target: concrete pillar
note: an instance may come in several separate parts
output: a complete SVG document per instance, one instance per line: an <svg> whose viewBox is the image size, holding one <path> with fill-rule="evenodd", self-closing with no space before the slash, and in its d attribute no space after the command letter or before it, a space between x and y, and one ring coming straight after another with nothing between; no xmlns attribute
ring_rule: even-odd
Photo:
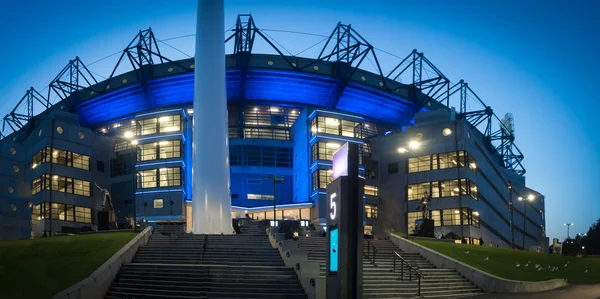
<svg viewBox="0 0 600 299"><path fill-rule="evenodd" d="M195 81L194 85L193 146L192 210L193 224L192 233L197 234L232 234L231 211L231 202L229 186L230 179L227 116L227 106L225 72L224 24L224 0L199 0L198 4L195 61Z"/></svg>

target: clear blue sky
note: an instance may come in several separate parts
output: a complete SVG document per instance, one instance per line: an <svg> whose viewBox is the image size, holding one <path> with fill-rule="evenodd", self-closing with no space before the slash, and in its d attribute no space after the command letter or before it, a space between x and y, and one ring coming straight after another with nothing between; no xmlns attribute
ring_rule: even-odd
<svg viewBox="0 0 600 299"><path fill-rule="evenodd" d="M524 153L528 185L546 195L547 236L564 238L566 234L565 222L575 222L572 234L586 231L588 226L600 217L600 198L596 186L597 171L600 167L600 127L597 117L599 95L596 90L600 57L599 53L600 27L596 17L600 15L600 1L583 1L311 1L226 0L226 29L233 25L237 13L252 13L259 28L288 30L328 35L339 21L351 25L375 47L403 57L415 48L422 52L453 82L464 78L478 95L491 106L498 115L510 112L514 113L517 143ZM78 56L87 64L123 49L139 29L152 27L159 40L194 33L196 1L58 1L0 1L0 51L3 67L0 73L0 114L6 114L30 86L42 90L69 60ZM322 39L318 37L272 32L268 33L294 54ZM106 76L118 57L114 56L89 66L94 72ZM193 37L167 41L189 55L193 54ZM185 57L162 44L161 49L176 59ZM395 60L391 57L383 57L384 69L389 70ZM304 54L314 57L314 50Z"/></svg>

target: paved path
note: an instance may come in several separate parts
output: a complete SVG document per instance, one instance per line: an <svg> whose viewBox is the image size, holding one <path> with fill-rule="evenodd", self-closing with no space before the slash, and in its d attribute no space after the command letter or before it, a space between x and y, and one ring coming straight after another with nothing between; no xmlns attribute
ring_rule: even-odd
<svg viewBox="0 0 600 299"><path fill-rule="evenodd" d="M529 298L541 299L600 299L600 284L582 284L578 285L570 285L564 288L551 291L536 293L500 294L486 294L473 297L479 299L531 299Z"/></svg>

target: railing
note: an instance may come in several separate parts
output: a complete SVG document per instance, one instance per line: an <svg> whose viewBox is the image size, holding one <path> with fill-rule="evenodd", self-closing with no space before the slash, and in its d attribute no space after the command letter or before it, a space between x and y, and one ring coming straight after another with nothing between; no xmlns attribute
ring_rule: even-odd
<svg viewBox="0 0 600 299"><path fill-rule="evenodd" d="M371 240L366 239L367 243L367 251L366 255L367 259L371 259L371 260L372 264L375 265L377 249L370 241ZM371 254L372 254L372 258L371 258Z"/></svg>
<svg viewBox="0 0 600 299"><path fill-rule="evenodd" d="M393 272L396 272L397 264L396 260L399 260L400 274L401 281L402 280L404 280L404 272L405 266L409 272L409 280L412 281L413 279L413 272L416 279L417 278L418 279L417 286L417 296L421 296L421 282L422 274L416 269L409 264L398 252L394 251L393 268Z"/></svg>
<svg viewBox="0 0 600 299"><path fill-rule="evenodd" d="M201 260L202 260L205 253L208 240L206 233L204 236L202 251L201 254Z"/></svg>

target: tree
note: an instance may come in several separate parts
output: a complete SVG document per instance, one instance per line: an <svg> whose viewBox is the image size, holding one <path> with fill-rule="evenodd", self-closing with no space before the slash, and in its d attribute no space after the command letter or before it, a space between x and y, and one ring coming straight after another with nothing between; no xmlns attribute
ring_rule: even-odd
<svg viewBox="0 0 600 299"><path fill-rule="evenodd" d="M589 255L600 255L600 218L595 223L591 225L586 235L581 238L581 245L585 247L585 253Z"/></svg>

